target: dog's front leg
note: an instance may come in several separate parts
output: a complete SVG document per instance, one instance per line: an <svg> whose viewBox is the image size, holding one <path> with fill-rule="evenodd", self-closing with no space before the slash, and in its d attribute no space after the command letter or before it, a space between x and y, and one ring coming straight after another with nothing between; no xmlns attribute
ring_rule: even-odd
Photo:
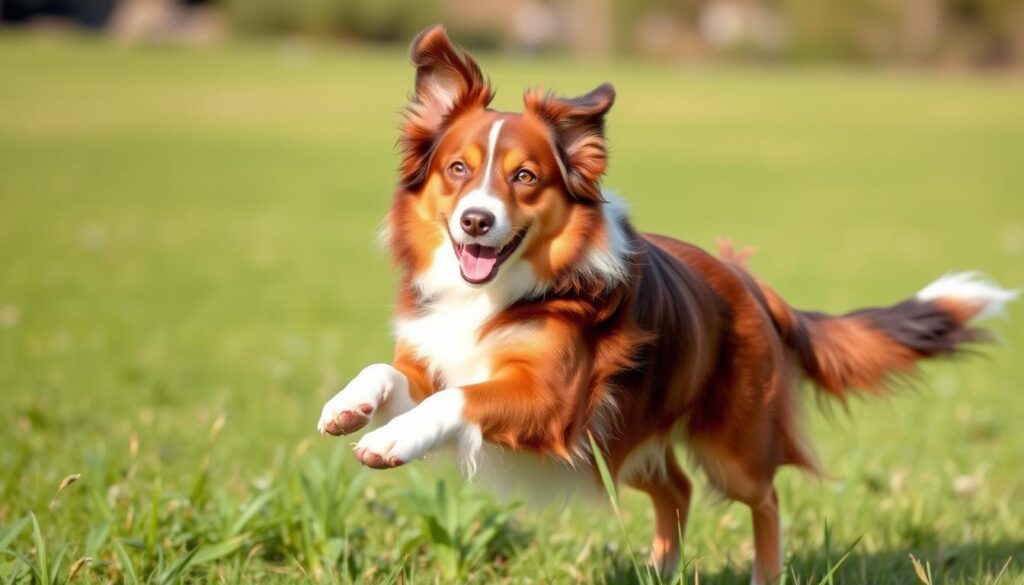
<svg viewBox="0 0 1024 585"><path fill-rule="evenodd" d="M347 385L324 405L318 424L320 434L337 436L350 434L363 428L377 412L386 421L412 408L415 404L410 391L410 377L394 366L381 363L367 366Z"/></svg>
<svg viewBox="0 0 1024 585"><path fill-rule="evenodd" d="M365 465L376 468L392 468L421 457L446 442L457 441L463 465L470 474L474 471L477 454L484 440L512 448L529 445L536 450L562 456L567 453L564 441L566 423L558 419L574 409L564 407L555 390L534 375L530 366L519 363L502 368L502 376L487 382L442 390L428 397L410 411L397 417L384 426L365 435L354 448L355 456Z"/></svg>
<svg viewBox="0 0 1024 585"><path fill-rule="evenodd" d="M469 461L482 442L479 427L466 421L462 415L465 402L463 390L458 388L444 389L429 396L409 411L397 416L385 425L366 434L354 448L354 454L363 464L373 468L382 469L396 467L423 456L432 450L451 440L457 440L461 449Z"/></svg>

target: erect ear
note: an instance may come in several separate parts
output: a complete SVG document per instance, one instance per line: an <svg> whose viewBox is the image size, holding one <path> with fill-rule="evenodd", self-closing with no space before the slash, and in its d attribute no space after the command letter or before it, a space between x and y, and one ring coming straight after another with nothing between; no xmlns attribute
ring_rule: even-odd
<svg viewBox="0 0 1024 585"><path fill-rule="evenodd" d="M401 184L411 189L426 178L431 156L441 133L447 123L460 113L473 109L486 107L493 98L493 91L482 75L479 66L465 51L451 43L443 27L437 24L423 31L411 42L410 57L416 69L415 93L406 109L405 122L400 140L403 152Z"/></svg>
<svg viewBox="0 0 1024 585"><path fill-rule="evenodd" d="M610 84L604 83L585 95L571 99L564 99L536 90L527 92L524 98L526 109L545 121L552 128L557 157L562 167L565 183L571 195L581 200L595 202L603 200L600 190L600 180L607 167L607 148L604 133L604 116L614 103L615 91Z"/></svg>

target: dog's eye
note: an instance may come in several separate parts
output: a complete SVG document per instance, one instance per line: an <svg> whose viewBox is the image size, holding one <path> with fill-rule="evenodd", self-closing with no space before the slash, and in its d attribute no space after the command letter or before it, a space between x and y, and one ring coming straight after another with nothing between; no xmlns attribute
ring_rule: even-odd
<svg viewBox="0 0 1024 585"><path fill-rule="evenodd" d="M464 177L468 174L468 170L465 164L460 161L456 161L451 164L448 168L449 174L454 177L458 177L459 178Z"/></svg>
<svg viewBox="0 0 1024 585"><path fill-rule="evenodd" d="M519 169L514 176L513 181L517 183L528 184L534 183L537 179L536 174L526 169Z"/></svg>

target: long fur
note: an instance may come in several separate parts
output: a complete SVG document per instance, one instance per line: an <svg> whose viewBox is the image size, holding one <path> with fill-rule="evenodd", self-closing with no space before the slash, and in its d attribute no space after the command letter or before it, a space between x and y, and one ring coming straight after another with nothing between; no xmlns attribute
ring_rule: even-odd
<svg viewBox="0 0 1024 585"><path fill-rule="evenodd" d="M684 445L721 494L749 505L755 520L755 581L766 581L780 571L778 500L771 482L779 465L794 465L814 472L820 467L800 428L796 393L801 379L808 379L829 395L843 399L854 391L881 392L892 376L912 374L918 361L955 352L968 343L987 339L974 321L1000 313L1016 295L973 273L944 276L911 298L887 307L863 309L837 316L794 309L743 266L747 253L724 247L721 259L671 237L636 232L620 199L599 190L608 157L604 119L616 96L608 83L577 99L528 91L521 115L488 110L493 91L470 56L450 43L440 27L427 30L412 43L417 85L401 136L403 155L399 184L383 232L401 275L395 322L396 347L393 362L358 379L325 406L319 428L330 435L354 432L375 412L402 410L398 417L365 436L354 449L361 462L374 467L393 467L422 456L446 442L459 441L467 470L484 465L509 483L538 476L519 471L524 461L535 460L541 473L569 473L592 485L597 481L589 439L593 437L616 478L650 494L656 512L655 561L667 568L678 558L678 533L689 503L690 485L675 459L674 446ZM473 192L518 235L505 244L458 233L459 201ZM492 275L473 284L459 273L466 245L491 246ZM389 387L401 387L401 408L397 407Z"/></svg>

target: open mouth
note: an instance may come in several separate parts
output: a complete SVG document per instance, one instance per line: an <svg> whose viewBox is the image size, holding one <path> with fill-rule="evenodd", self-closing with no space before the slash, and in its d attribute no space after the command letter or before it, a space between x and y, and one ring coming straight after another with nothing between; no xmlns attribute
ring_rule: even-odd
<svg viewBox="0 0 1024 585"><path fill-rule="evenodd" d="M474 243L460 244L452 240L454 251L459 262L461 274L464 280L472 284L482 284L494 279L502 263L512 255L524 239L528 228L524 227L506 244L500 248L484 246Z"/></svg>

